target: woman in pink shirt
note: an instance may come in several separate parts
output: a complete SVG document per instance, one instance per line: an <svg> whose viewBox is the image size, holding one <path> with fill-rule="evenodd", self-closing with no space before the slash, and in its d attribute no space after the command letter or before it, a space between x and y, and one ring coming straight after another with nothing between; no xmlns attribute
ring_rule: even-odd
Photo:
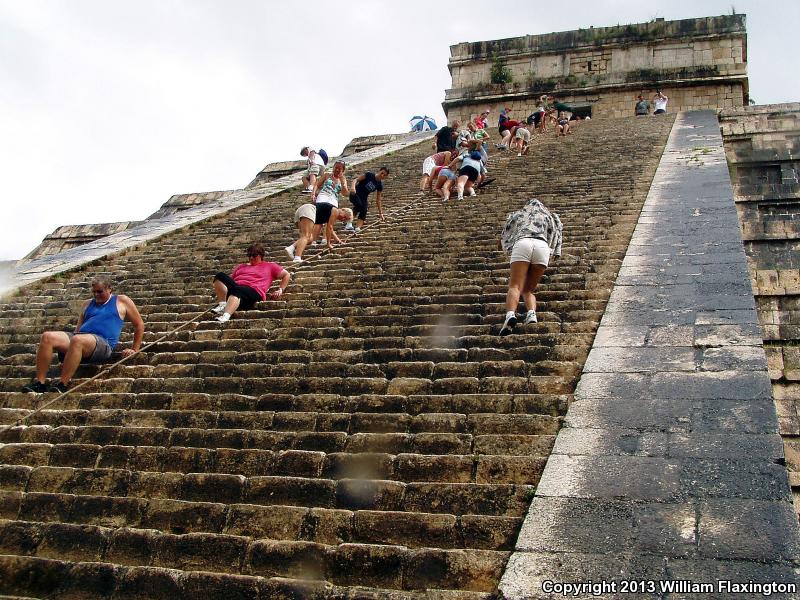
<svg viewBox="0 0 800 600"><path fill-rule="evenodd" d="M230 276L223 272L216 273L213 284L218 303L211 311L218 314L217 321L223 323L229 320L231 316L237 309L248 310L254 307L255 303L266 299L268 290L275 279L280 278L279 288L269 295L273 299L280 298L288 285L290 280L290 273L276 263L264 261L264 247L259 243L254 243L246 250L250 262L240 264L235 268Z"/></svg>

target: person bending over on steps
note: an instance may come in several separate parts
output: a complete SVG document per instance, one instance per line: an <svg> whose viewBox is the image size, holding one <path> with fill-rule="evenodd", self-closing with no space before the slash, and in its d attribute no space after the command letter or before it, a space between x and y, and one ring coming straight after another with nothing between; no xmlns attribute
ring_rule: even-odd
<svg viewBox="0 0 800 600"><path fill-rule="evenodd" d="M316 205L309 203L301 205L296 211L294 218L297 227L300 233L299 238L289 246L284 249L289 257L294 262L298 263L302 262L302 255L306 247L314 241L313 235L314 223L316 216ZM352 210L348 208L338 210L336 219L349 225L353 222L353 214Z"/></svg>
<svg viewBox="0 0 800 600"><path fill-rule="evenodd" d="M382 205L383 180L389 175L389 168L384 166L379 169L377 174L368 171L353 180L352 187L354 191L350 193L349 199L353 205L357 220L355 232L359 233L365 222L368 208L368 197L371 192L376 191L376 199L379 215L379 219L384 220L384 215ZM352 223L344 229L348 230L353 230Z"/></svg>
<svg viewBox="0 0 800 600"><path fill-rule="evenodd" d="M126 357L139 351L144 333L144 323L133 301L127 296L113 294L110 278L100 276L92 280L91 287L93 298L84 302L74 333L59 331L48 331L42 334L36 357L36 375L33 381L22 389L26 392L41 393L47 391L63 393L67 390L72 377L81 363L104 363L111 357L113 349L117 343L125 321L129 321L134 326L134 338L132 347L122 350L121 354ZM60 381L48 387L46 383L46 376L52 357L53 352L57 352L62 360Z"/></svg>
<svg viewBox="0 0 800 600"><path fill-rule="evenodd" d="M498 248L510 253L511 268L506 303L506 315L500 332L501 336L510 334L517 322L516 311L521 295L527 308L524 324L537 323L535 290L548 265L551 254L557 257L561 255L562 233L562 224L557 214L550 212L538 199L530 199L523 208L509 214L498 242Z"/></svg>
<svg viewBox="0 0 800 600"><path fill-rule="evenodd" d="M455 151L451 152L451 150L439 152L425 158L423 162L422 177L420 183L420 191L424 192L432 189L432 185L435 180L431 177L432 173L437 166L447 165Z"/></svg>
<svg viewBox="0 0 800 600"><path fill-rule="evenodd" d="M235 268L230 276L223 272L217 273L214 278L213 285L217 297L218 303L216 307L212 308L212 312L220 315L215 319L221 323L226 323L237 309L246 310L252 309L257 301L266 300L268 291L274 280L280 278L279 288L270 294L270 299L279 299L290 282L290 273L276 263L264 261L264 249L261 243L254 243L247 248L247 255L250 262L240 264Z"/></svg>
<svg viewBox="0 0 800 600"><path fill-rule="evenodd" d="M316 205L315 225L312 234L312 239L317 240L324 224L326 242L329 249L333 247L332 239L339 243L343 243L333 229L333 224L337 218L339 202L339 195L341 191L349 195L349 191L345 174L345 161L338 160L334 165L332 173L326 173L318 179L311 197Z"/></svg>

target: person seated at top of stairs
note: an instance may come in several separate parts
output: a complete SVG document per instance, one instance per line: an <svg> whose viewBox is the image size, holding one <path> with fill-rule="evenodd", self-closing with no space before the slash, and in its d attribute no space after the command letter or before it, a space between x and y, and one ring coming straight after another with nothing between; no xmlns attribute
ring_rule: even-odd
<svg viewBox="0 0 800 600"><path fill-rule="evenodd" d="M117 344L125 321L129 321L134 327L134 339L132 348L127 348L122 351L124 358L140 350L145 328L143 320L135 304L128 296L113 294L111 280L105 276L94 277L91 283L93 298L84 302L74 333L59 331L48 331L43 333L37 350L35 379L22 390L26 392L41 393L47 391L63 393L67 391L70 381L81 363L104 363L111 357L113 349ZM58 353L62 361L60 381L48 387L46 383L46 376L54 351Z"/></svg>
<svg viewBox="0 0 800 600"><path fill-rule="evenodd" d="M510 253L511 270L506 301L506 316L499 334L503 336L510 334L517 322L516 311L521 294L527 309L524 324L537 323L535 290L549 263L551 255L557 257L561 255L562 236L563 227L558 215L550 212L538 199L530 199L523 208L509 214L498 242L498 248Z"/></svg>
<svg viewBox="0 0 800 600"><path fill-rule="evenodd" d="M214 278L213 285L219 303L211 311L219 315L216 320L222 323L226 323L237 309L248 310L253 308L256 302L266 300L268 291L274 280L280 278L279 287L269 295L271 299L279 299L290 282L291 276L289 272L276 263L264 261L265 250L261 243L253 243L246 250L249 262L240 264L235 268L230 276L223 272L217 273Z"/></svg>

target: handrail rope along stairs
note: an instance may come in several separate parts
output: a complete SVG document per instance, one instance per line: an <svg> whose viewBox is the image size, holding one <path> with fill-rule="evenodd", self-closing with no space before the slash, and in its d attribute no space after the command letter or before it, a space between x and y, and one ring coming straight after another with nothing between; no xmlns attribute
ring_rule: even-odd
<svg viewBox="0 0 800 600"><path fill-rule="evenodd" d="M153 346L162 342L169 337L197 321L211 311L210 307L144 346L137 353L126 356L108 366L90 378L67 390L11 424L5 425L0 425L0 432L22 425L25 421L87 385L99 379L138 354L144 352ZM421 198L417 196L413 201L391 211L381 220L377 220L363 226L359 234L352 233L343 242L332 249L327 247L306 259L301 263L292 263L286 270L292 272L305 265L315 259L323 257L331 253L338 247L346 246L350 239L360 235L367 229L387 222L415 205L419 205Z"/></svg>

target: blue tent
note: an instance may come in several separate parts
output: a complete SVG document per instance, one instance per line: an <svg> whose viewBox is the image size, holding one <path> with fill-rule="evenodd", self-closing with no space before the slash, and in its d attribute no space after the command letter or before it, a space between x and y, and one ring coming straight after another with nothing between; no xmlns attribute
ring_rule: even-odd
<svg viewBox="0 0 800 600"><path fill-rule="evenodd" d="M437 126L435 122L431 117L425 116L418 116L418 115L411 118L409 122L411 127L411 131L423 131L436 130Z"/></svg>

